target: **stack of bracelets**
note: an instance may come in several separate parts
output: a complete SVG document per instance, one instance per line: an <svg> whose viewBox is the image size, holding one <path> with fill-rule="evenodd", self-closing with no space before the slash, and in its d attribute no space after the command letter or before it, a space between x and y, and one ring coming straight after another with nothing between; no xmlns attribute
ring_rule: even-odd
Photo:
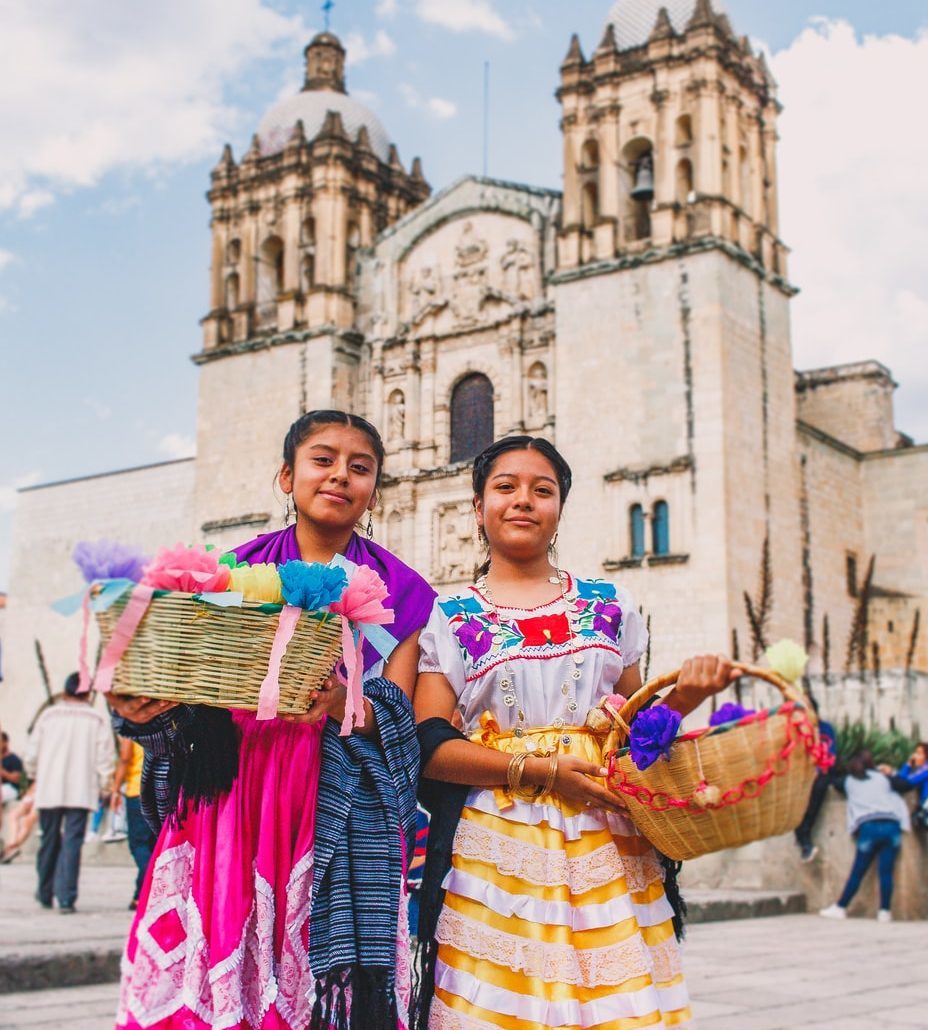
<svg viewBox="0 0 928 1030"><path fill-rule="evenodd" d="M559 753L556 749L551 756L548 771L543 785L527 788L523 788L521 783L525 764L528 758L533 757L530 752L524 751L514 754L509 763L507 771L507 787L510 795L525 800L534 801L550 793L553 787L557 774Z"/></svg>

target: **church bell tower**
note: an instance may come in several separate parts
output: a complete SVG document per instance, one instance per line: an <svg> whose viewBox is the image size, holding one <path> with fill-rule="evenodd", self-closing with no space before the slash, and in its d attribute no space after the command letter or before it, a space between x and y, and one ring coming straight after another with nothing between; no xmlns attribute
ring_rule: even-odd
<svg viewBox="0 0 928 1030"><path fill-rule="evenodd" d="M356 267L359 250L370 247L379 233L427 198L430 192L417 158L407 172L378 117L345 90L345 50L337 36L327 31L317 35L306 48L303 90L273 106L263 117L246 153L237 164L228 144L213 172L210 192L212 243L209 312L203 320L203 349L193 359L200 367L196 509L197 527L207 539L223 544L279 525L280 502L270 491L281 442L290 422L313 407L355 407L363 338L356 327Z"/></svg>
<svg viewBox="0 0 928 1030"><path fill-rule="evenodd" d="M778 236L775 85L764 61L712 0L616 0L594 53L586 57L575 35L560 69L564 170L564 190L556 270L558 439L570 450L596 456L597 474L583 482L565 527L582 560L624 580L646 608L659 609L666 625L654 625L657 669L710 642L715 650L751 650L743 595L757 600L765 562L777 581L765 615L770 633L801 638L799 515L794 486L795 404L789 330L789 299L795 292L786 279L786 248Z"/></svg>

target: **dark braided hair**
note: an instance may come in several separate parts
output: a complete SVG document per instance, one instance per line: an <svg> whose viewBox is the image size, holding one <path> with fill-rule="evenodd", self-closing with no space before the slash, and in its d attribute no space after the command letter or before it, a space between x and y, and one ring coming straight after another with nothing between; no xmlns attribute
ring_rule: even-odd
<svg viewBox="0 0 928 1030"><path fill-rule="evenodd" d="M283 448L283 461L292 470L294 466L296 450L312 433L316 428L326 425L345 425L359 430L367 436L373 448L377 463L376 488L380 486L385 454L384 445L378 430L364 418L355 414L335 409L319 409L306 412L291 424L285 438Z"/></svg>
<svg viewBox="0 0 928 1030"><path fill-rule="evenodd" d="M551 442L542 437L533 437L526 435L518 435L504 437L485 448L474 460L472 476L472 484L475 497L483 498L485 487L494 465L499 457L511 451L522 450L534 450L541 454L548 460L552 467L559 485L561 509L566 501L572 485L572 471L568 463ZM474 574L475 579L487 573L491 564L488 552L484 561L476 566ZM480 536L484 547L488 549L485 533L481 529Z"/></svg>

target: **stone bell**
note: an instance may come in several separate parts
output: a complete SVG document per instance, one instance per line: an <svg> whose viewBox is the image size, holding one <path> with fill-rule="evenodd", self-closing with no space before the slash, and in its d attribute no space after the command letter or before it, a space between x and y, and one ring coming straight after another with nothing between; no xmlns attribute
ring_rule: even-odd
<svg viewBox="0 0 928 1030"><path fill-rule="evenodd" d="M651 151L646 151L635 164L635 179L631 194L633 199L647 202L653 199L654 193L654 178L653 157Z"/></svg>

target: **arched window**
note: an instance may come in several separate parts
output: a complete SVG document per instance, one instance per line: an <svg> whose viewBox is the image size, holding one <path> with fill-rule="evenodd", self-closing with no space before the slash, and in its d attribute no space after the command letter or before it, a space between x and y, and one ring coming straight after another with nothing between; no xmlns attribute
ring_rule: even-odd
<svg viewBox="0 0 928 1030"><path fill-rule="evenodd" d="M688 159L682 159L677 163L676 174L676 201L680 204L686 204L690 195L693 190L693 170L691 161Z"/></svg>
<svg viewBox="0 0 928 1030"><path fill-rule="evenodd" d="M635 504L630 508L629 517L629 530L631 546L631 557L641 558L645 552L645 527L643 510L641 504Z"/></svg>
<svg viewBox="0 0 928 1030"><path fill-rule="evenodd" d="M595 182L589 182L583 187L582 196L582 223L585 228L591 228L597 223L599 216L599 204L598 187Z"/></svg>
<svg viewBox="0 0 928 1030"><path fill-rule="evenodd" d="M581 149L581 169L586 172L597 170L600 162L599 155L599 147L597 141L593 139L588 139L584 143Z"/></svg>
<svg viewBox="0 0 928 1030"><path fill-rule="evenodd" d="M651 550L653 555L666 555L670 553L669 532L669 511L668 504L662 500L656 502L653 507L651 520L652 546Z"/></svg>
<svg viewBox="0 0 928 1030"><path fill-rule="evenodd" d="M346 267L345 271L346 279L346 284L349 289L353 287L356 271L356 261L357 253L360 247L360 231L357 225L353 222L349 222L347 227L346 242Z"/></svg>
<svg viewBox="0 0 928 1030"><path fill-rule="evenodd" d="M493 386L484 374L474 373L462 378L454 388L451 400L451 462L465 461L474 457L494 440Z"/></svg>
<svg viewBox="0 0 928 1030"><path fill-rule="evenodd" d="M233 265L239 262L241 255L241 243L239 239L233 239L228 242L226 249L226 262Z"/></svg>
<svg viewBox="0 0 928 1030"><path fill-rule="evenodd" d="M284 247L283 242L278 236L271 236L262 243L258 260L258 297L259 303L272 301L283 291L284 269Z"/></svg>
<svg viewBox="0 0 928 1030"><path fill-rule="evenodd" d="M675 144L678 146L684 146L692 142L693 137L692 128L692 120L690 114L684 114L677 118L675 130Z"/></svg>
<svg viewBox="0 0 928 1030"><path fill-rule="evenodd" d="M239 274L233 272L226 277L225 284L225 306L228 311L233 311L239 306L240 286Z"/></svg>

